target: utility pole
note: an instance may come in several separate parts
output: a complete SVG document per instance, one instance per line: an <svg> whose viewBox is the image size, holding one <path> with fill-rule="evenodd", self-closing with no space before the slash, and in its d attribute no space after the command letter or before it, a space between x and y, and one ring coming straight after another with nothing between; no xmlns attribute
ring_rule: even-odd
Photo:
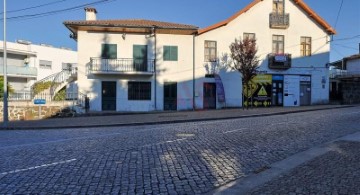
<svg viewBox="0 0 360 195"><path fill-rule="evenodd" d="M2 1L4 2L3 9L4 9L3 14L3 34L4 38L3 43L3 76L4 80L3 87L4 91L3 98L3 123L4 127L7 127L8 125L8 99L7 80L7 57L6 38L6 0Z"/></svg>

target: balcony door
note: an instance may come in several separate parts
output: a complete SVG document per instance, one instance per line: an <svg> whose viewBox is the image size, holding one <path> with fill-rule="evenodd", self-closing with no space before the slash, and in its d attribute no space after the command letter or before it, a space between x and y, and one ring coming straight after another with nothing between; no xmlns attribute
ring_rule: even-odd
<svg viewBox="0 0 360 195"><path fill-rule="evenodd" d="M116 109L116 82L110 81L103 81L102 84L102 111L115 111Z"/></svg>
<svg viewBox="0 0 360 195"><path fill-rule="evenodd" d="M134 71L147 71L147 55L148 51L147 50L147 45L133 45L133 51L134 67Z"/></svg>

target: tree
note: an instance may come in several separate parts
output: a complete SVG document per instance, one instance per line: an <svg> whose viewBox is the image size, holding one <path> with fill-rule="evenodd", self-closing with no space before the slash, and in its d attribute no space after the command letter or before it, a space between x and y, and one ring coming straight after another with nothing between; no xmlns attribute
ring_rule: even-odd
<svg viewBox="0 0 360 195"><path fill-rule="evenodd" d="M2 76L0 76L0 97L2 100L4 93L4 86L3 88L4 84L4 77ZM14 92L14 90L8 82L7 87L7 89L8 95Z"/></svg>
<svg viewBox="0 0 360 195"><path fill-rule="evenodd" d="M230 46L230 52L231 50L230 58L232 59L232 63L228 63L228 66L230 66L230 68L235 69L241 73L242 75L242 80L243 86L247 87L246 88L247 93L248 92L250 91L250 82L257 74L257 72L259 61L257 54L256 56L257 52L256 39L252 39L246 38L242 40L235 39L235 43L234 41ZM252 96L248 94L247 95L247 102L249 102L249 96ZM248 104L246 104L246 108L248 108ZM244 96L244 91L243 94Z"/></svg>

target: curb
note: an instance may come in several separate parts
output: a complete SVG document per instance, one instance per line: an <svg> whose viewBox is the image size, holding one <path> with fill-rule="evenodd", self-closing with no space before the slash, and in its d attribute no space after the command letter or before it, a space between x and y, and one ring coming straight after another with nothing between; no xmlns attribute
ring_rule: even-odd
<svg viewBox="0 0 360 195"><path fill-rule="evenodd" d="M273 116L297 113L309 112L325 110L339 109L355 107L357 107L353 105L348 105L350 106L343 106L327 108L321 108L309 109L289 111L284 111L271 113L244 115L229 117L212 117L208 118L186 119L182 119L165 121L145 122L122 123L109 124L105 124L87 125L86 126L82 125L78 125L56 126L48 126L28 127L0 127L0 130L35 130L56 129L79 128L91 128L108 127L112 127L135 126L153 125L168 124L172 124L192 122L210 121L223 120L236 119L256 117L260 117Z"/></svg>

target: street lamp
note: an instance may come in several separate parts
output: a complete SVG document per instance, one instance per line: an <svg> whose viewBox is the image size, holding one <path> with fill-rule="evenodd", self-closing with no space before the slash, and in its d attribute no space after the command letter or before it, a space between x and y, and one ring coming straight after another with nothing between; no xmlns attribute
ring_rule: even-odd
<svg viewBox="0 0 360 195"><path fill-rule="evenodd" d="M3 9L4 9L3 14L3 32L4 30L3 34L4 38L3 43L3 76L4 80L3 87L4 92L3 95L3 123L4 127L7 127L8 123L8 102L7 95L8 97L7 84L7 57L6 38L6 0L2 1L4 2Z"/></svg>

